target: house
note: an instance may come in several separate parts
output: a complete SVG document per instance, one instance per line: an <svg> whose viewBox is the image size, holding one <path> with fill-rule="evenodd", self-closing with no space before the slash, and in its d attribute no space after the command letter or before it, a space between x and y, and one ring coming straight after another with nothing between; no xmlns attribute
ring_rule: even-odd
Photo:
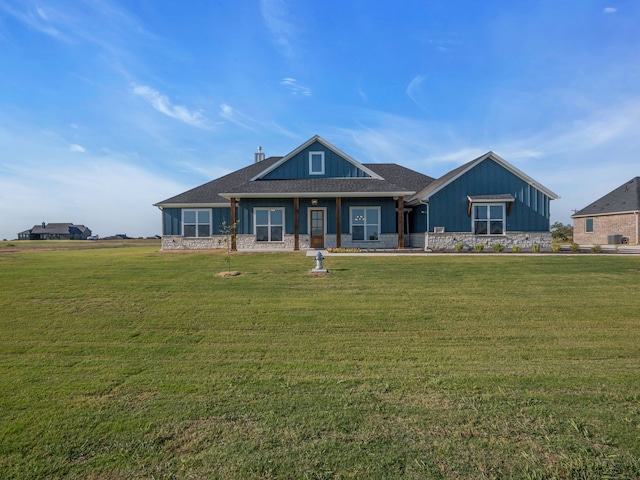
<svg viewBox="0 0 640 480"><path fill-rule="evenodd" d="M91 235L91 230L83 225L77 225L70 223L52 223L46 224L44 222L40 225L36 225L28 230L18 233L18 240L59 240L63 239L70 240L87 240Z"/></svg>
<svg viewBox="0 0 640 480"><path fill-rule="evenodd" d="M627 243L636 245L640 243L640 177L635 177L572 215L574 223L573 240L579 244L614 244Z"/></svg>
<svg viewBox="0 0 640 480"><path fill-rule="evenodd" d="M320 137L316 135L283 157L266 157L259 147L254 163L220 178L155 204L162 212L162 250L225 248L226 237L220 234L223 225L236 225L235 234L230 237L233 250L277 249L292 250L333 247L358 247L366 249L448 249L461 242L470 247L478 243L529 246L537 243L544 247L550 246L549 218L549 201L559 197L490 151L486 154L452 171L438 180L396 164L361 163Z"/></svg>

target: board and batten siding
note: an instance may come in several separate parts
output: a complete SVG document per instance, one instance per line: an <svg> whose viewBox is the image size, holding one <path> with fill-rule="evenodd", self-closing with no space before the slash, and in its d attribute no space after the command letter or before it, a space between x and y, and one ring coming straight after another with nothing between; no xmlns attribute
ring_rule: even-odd
<svg viewBox="0 0 640 480"><path fill-rule="evenodd" d="M548 232L550 227L549 222L550 217L549 210L550 200L548 196L492 160L487 159L476 166L435 194L429 200L429 230L433 231L434 227L443 226L447 232L472 232L471 219L468 215L468 195L475 195L511 194L516 198L510 214L506 219L506 231L532 231Z"/></svg>
<svg viewBox="0 0 640 480"><path fill-rule="evenodd" d="M172 235L182 235L182 208L163 208L162 212L163 224L163 235L171 236ZM229 226L231 217L230 214L230 208L225 207L207 209L212 212L212 226L211 235L219 235L224 221ZM195 209L201 210L204 208L194 207L185 207L186 210Z"/></svg>
<svg viewBox="0 0 640 480"><path fill-rule="evenodd" d="M264 180L281 180L315 178L341 178L370 177L367 173L360 169L355 165L318 142L314 143L294 156L290 159L263 177ZM324 152L325 164L324 175L311 175L309 171L309 152L320 152Z"/></svg>

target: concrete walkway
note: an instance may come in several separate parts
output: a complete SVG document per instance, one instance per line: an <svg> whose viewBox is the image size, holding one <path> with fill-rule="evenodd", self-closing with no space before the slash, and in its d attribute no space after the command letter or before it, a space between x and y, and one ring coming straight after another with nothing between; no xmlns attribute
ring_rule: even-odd
<svg viewBox="0 0 640 480"><path fill-rule="evenodd" d="M560 252L540 252L536 253L528 252L522 252L518 253L506 252L497 253L490 250L481 253L471 252L428 252L420 249L390 250L363 251L355 253L331 253L323 249L310 249L306 251L306 257L315 257L319 251L324 257L339 256L441 256L464 255L502 255L513 256L552 255L556 256L561 255L578 255L579 253L570 252L568 246L562 246ZM623 254L640 254L640 245L602 245L600 253L594 253L590 250L594 245L581 245L581 254L600 255Z"/></svg>

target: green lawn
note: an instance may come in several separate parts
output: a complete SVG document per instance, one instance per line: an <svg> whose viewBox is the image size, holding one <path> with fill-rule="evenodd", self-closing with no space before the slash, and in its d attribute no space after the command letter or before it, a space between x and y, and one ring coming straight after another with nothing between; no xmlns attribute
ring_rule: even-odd
<svg viewBox="0 0 640 480"><path fill-rule="evenodd" d="M640 255L497 255L369 257L330 257L324 262L331 274L310 274L314 261L300 253L232 255L232 268L243 274L225 279L216 275L227 268L223 253L157 253L157 245L107 248L20 251L16 246L0 248L0 478L130 479L135 478L281 478L292 479L343 478L640 478Z"/></svg>

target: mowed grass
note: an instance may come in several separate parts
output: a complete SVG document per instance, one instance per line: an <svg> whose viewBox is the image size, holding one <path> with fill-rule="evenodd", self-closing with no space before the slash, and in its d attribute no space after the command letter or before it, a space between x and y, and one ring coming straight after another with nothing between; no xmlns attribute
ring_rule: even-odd
<svg viewBox="0 0 640 480"><path fill-rule="evenodd" d="M227 268L223 253L157 253L157 246L127 246L109 249L0 252L0 478L128 479L133 478L274 478L297 479L340 478L640 478L640 256L606 255L497 255L366 257L328 257L325 262L331 274L310 274L314 261L300 253L232 255L232 268L243 274L226 279L216 275Z"/></svg>

